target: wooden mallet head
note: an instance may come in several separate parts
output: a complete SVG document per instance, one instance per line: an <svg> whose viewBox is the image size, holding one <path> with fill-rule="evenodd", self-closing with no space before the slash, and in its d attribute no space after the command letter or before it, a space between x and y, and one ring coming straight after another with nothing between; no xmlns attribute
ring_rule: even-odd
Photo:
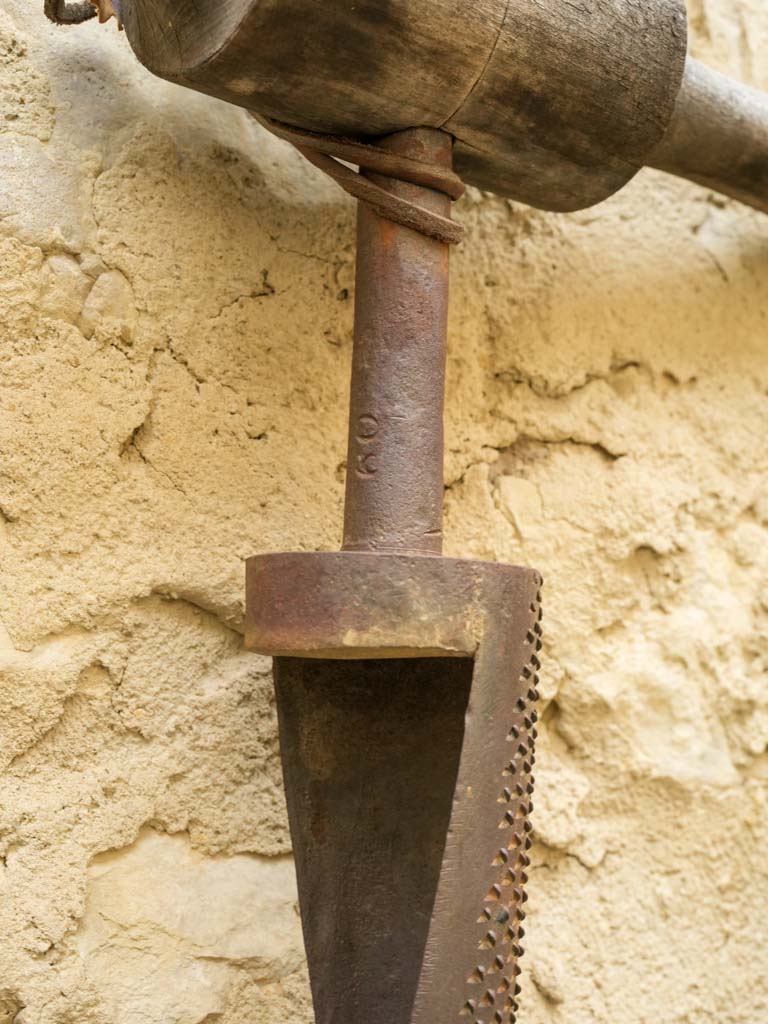
<svg viewBox="0 0 768 1024"><path fill-rule="evenodd" d="M365 138L415 126L442 127L455 137L455 166L466 182L543 209L566 211L592 206L621 188L647 161L670 122L686 62L686 15L683 0L357 0L353 3L330 0L121 0L120 12L130 42L141 63L157 75L301 128Z"/></svg>

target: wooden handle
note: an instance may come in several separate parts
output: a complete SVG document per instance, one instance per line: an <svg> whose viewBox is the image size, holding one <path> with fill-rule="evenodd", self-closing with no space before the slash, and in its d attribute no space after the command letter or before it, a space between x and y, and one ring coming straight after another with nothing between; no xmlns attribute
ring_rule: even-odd
<svg viewBox="0 0 768 1024"><path fill-rule="evenodd" d="M566 211L596 204L621 187L644 163L688 179L768 212L768 95L739 84L685 56L685 13L681 0L580 0L579 5L537 0L415 0L322 0L119 0L128 37L140 61L160 76L302 128L360 136L381 135L413 126L441 127L455 136L455 166L466 182L540 208Z"/></svg>
<svg viewBox="0 0 768 1024"><path fill-rule="evenodd" d="M663 141L650 157L649 164L658 169L685 178L732 197L763 212L768 212L768 94L741 84L689 58L671 122Z"/></svg>

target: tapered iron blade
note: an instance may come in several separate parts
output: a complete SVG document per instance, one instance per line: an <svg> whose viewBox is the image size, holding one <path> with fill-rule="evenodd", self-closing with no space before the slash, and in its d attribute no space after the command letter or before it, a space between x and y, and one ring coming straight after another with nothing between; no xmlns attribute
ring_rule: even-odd
<svg viewBox="0 0 768 1024"><path fill-rule="evenodd" d="M275 674L285 786L297 866L302 916L317 1024L446 1024L461 1017L476 1024L507 1024L515 1019L530 840L540 623L539 576L531 570L433 557L340 553L323 555L262 556L249 564L248 642L251 647L276 654Z"/></svg>

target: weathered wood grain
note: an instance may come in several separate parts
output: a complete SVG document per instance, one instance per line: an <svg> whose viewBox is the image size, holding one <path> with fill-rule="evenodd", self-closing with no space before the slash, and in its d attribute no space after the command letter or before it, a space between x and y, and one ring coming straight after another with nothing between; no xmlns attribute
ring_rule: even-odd
<svg viewBox="0 0 768 1024"><path fill-rule="evenodd" d="M139 59L156 73L291 124L310 129L366 135L377 135L416 126L438 126L458 107L475 82L500 30L505 3L495 0L373 0L157 0L126 0L124 18L128 37Z"/></svg>
<svg viewBox="0 0 768 1024"><path fill-rule="evenodd" d="M571 210L596 204L623 186L645 162L648 154L662 137L671 116L683 71L687 33L684 7L675 0L577 0L571 3L551 0L511 0L503 30L477 86L447 125L459 141L455 153L456 170L476 185L546 209Z"/></svg>
<svg viewBox="0 0 768 1024"><path fill-rule="evenodd" d="M128 36L141 62L159 75L302 128L372 137L412 126L444 127L456 136L456 165L467 181L546 209L567 210L594 204L624 185L661 140L674 106L685 62L685 9L680 0L355 0L123 0L123 17Z"/></svg>
<svg viewBox="0 0 768 1024"><path fill-rule="evenodd" d="M669 128L662 142L648 160L651 166L696 182L768 213L768 95L738 83L694 60L688 60L684 80Z"/></svg>

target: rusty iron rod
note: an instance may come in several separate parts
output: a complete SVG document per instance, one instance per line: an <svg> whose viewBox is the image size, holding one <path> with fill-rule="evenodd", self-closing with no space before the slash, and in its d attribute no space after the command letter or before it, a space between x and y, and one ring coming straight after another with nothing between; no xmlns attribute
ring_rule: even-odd
<svg viewBox="0 0 768 1024"><path fill-rule="evenodd" d="M343 550L440 554L442 549L443 469L443 416L449 276L449 245L384 219L363 202L358 209L354 353L353 357ZM452 168L452 138L440 129L417 128L395 133L377 143L387 151ZM440 215L450 217L451 198L442 192L368 172L372 180L396 195L419 204Z"/></svg>
<svg viewBox="0 0 768 1024"><path fill-rule="evenodd" d="M443 495L443 409L448 289L449 196L457 190L451 173L452 139L440 130L419 128L391 135L381 142L389 154L408 157L434 172L434 188L367 170L373 184L427 211L440 222L439 241L414 229L414 219L396 224L383 201L359 206L355 349L353 357L344 551L258 555L248 561L247 646L275 656L275 687L283 768L316 1024L443 1024L464 1016L469 1024L514 1024L517 1015L534 778L541 577L531 569L440 557Z"/></svg>

